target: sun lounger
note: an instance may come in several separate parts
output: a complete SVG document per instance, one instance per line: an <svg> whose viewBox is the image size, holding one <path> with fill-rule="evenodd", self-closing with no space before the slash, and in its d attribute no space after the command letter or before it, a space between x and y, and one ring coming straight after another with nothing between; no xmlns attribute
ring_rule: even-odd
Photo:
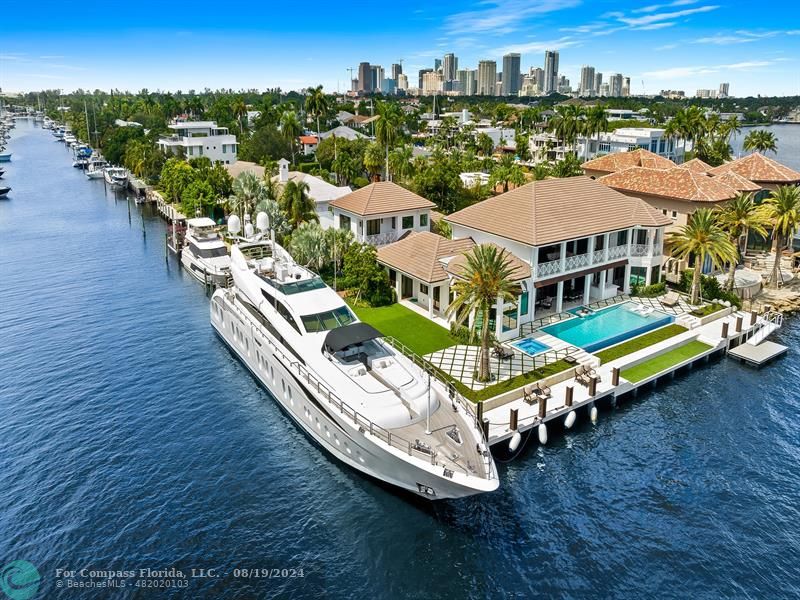
<svg viewBox="0 0 800 600"><path fill-rule="evenodd" d="M668 292L664 297L659 300L661 304L666 307L673 307L679 304L680 300L680 296L675 292Z"/></svg>
<svg viewBox="0 0 800 600"><path fill-rule="evenodd" d="M499 344L495 344L492 354L501 360L505 360L514 357L514 352L510 349Z"/></svg>
<svg viewBox="0 0 800 600"><path fill-rule="evenodd" d="M575 370L575 381L588 387L592 378L596 379L598 383L602 380L598 374L597 376L596 370L589 365L579 365Z"/></svg>
<svg viewBox="0 0 800 600"><path fill-rule="evenodd" d="M552 397L552 393L550 387L545 384L541 383L536 383L533 389L533 393L540 399L547 399Z"/></svg>

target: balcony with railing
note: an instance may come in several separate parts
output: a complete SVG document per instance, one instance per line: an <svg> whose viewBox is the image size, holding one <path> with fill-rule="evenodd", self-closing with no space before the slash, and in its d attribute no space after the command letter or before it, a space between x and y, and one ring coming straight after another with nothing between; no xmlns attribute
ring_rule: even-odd
<svg viewBox="0 0 800 600"><path fill-rule="evenodd" d="M645 257L658 255L661 251L660 246L647 244L622 244L581 254L566 256L563 260L557 259L539 263L535 270L536 279L544 279L584 269L588 267L610 263L629 257Z"/></svg>
<svg viewBox="0 0 800 600"><path fill-rule="evenodd" d="M371 235L365 235L363 238L363 242L377 247L395 242L399 238L399 234L398 230L391 230Z"/></svg>

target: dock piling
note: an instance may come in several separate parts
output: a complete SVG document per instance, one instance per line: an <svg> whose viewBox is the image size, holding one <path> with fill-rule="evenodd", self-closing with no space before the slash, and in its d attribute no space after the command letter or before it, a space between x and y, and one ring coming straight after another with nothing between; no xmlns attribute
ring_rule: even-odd
<svg viewBox="0 0 800 600"><path fill-rule="evenodd" d="M756 311L751 311L750 316L750 326L752 326L756 324L757 319L757 315Z"/></svg>
<svg viewBox="0 0 800 600"><path fill-rule="evenodd" d="M740 316L736 317L735 330L736 333L740 333L742 332L743 318Z"/></svg>
<svg viewBox="0 0 800 600"><path fill-rule="evenodd" d="M730 322L727 321L723 322L722 327L721 337L726 340L729 336L729 323Z"/></svg>
<svg viewBox="0 0 800 600"><path fill-rule="evenodd" d="M538 405L539 412L538 413L539 419L542 420L545 418L547 410L547 397L540 397Z"/></svg>
<svg viewBox="0 0 800 600"><path fill-rule="evenodd" d="M596 395L597 389L597 378L596 376L592 376L589 381L588 391L590 397L594 397Z"/></svg>
<svg viewBox="0 0 800 600"><path fill-rule="evenodd" d="M518 409L510 409L510 430L515 432L518 428Z"/></svg>
<svg viewBox="0 0 800 600"><path fill-rule="evenodd" d="M612 385L617 386L619 385L620 374L620 370L617 366L612 369Z"/></svg>
<svg viewBox="0 0 800 600"><path fill-rule="evenodd" d="M565 390L565 406L570 407L572 406L573 402L573 393L574 391L573 386L567 386Z"/></svg>

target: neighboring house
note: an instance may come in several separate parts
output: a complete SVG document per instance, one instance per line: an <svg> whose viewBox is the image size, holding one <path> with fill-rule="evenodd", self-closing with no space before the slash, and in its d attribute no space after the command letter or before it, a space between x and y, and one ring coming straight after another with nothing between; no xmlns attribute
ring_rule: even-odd
<svg viewBox="0 0 800 600"><path fill-rule="evenodd" d="M754 153L709 170L709 173L715 177L732 172L758 185L764 190L773 190L782 185L800 185L800 173L778 162L759 153Z"/></svg>
<svg viewBox="0 0 800 600"><path fill-rule="evenodd" d="M463 184L467 188L472 188L478 185L488 185L490 177L489 173L479 172L465 172L458 174Z"/></svg>
<svg viewBox="0 0 800 600"><path fill-rule="evenodd" d="M431 211L436 204L392 182L383 181L374 183L329 202L333 212L334 226L352 231L356 240L376 246L380 246L394 242L403 235L413 231L430 231Z"/></svg>
<svg viewBox="0 0 800 600"><path fill-rule="evenodd" d="M554 134L545 132L532 135L529 140L529 149L534 159L553 161L563 160L568 152L576 152L579 159L588 160L600 156L617 153L625 153L639 149L646 150L663 158L678 162L683 161L684 151L682 146L677 144L673 138L666 137L664 128L620 128L614 131L604 132L590 136L578 136L574 146L566 147L558 144L558 139Z"/></svg>
<svg viewBox="0 0 800 600"><path fill-rule="evenodd" d="M224 166L232 178L235 178L243 172L250 172L260 179L264 178L265 168L253 162L245 161L238 161L234 164Z"/></svg>
<svg viewBox="0 0 800 600"><path fill-rule="evenodd" d="M632 282L649 284L659 281L663 258L664 227L671 221L641 200L623 195L589 178L581 177L536 181L478 203L445 217L454 232L452 241L430 234L410 234L401 240L379 249L378 260L393 272L399 299L415 301L431 318L444 317L447 306L453 301L452 283L464 273L465 253L475 244L493 244L509 252L513 279L519 283L521 294L513 301L496 303L490 317L494 333L500 341L520 336L522 325L538 318L536 314L562 312L567 302L587 303L628 292Z"/></svg>
<svg viewBox="0 0 800 600"><path fill-rule="evenodd" d="M593 179L632 167L643 167L655 169L670 169L678 166L672 161L643 148L639 148L631 151L617 152L605 155L583 163L581 167L586 175Z"/></svg>
<svg viewBox="0 0 800 600"><path fill-rule="evenodd" d="M204 156L210 159L212 163L232 164L236 162L238 148L236 136L229 133L228 129L224 127L218 127L215 121L206 121L190 122L171 123L169 127L174 133L169 136L159 138L158 145L161 150L168 153L177 154L181 149L186 159L196 158Z"/></svg>
<svg viewBox="0 0 800 600"><path fill-rule="evenodd" d="M271 179L281 188L289 181L304 182L309 186L308 196L315 202L317 215L321 226L324 228L333 227L334 219L329 207L332 201L345 196L351 193L351 189L346 186L336 186L318 177L302 172L289 170L289 161L281 158L278 162L278 174Z"/></svg>
<svg viewBox="0 0 800 600"><path fill-rule="evenodd" d="M323 133L318 136L323 140L333 135L337 138L350 140L361 139L366 139L369 137L362 133L343 125L341 125Z"/></svg>
<svg viewBox="0 0 800 600"><path fill-rule="evenodd" d="M301 146L304 155L308 155L312 154L316 151L319 141L317 136L311 135L303 135L299 137L299 142Z"/></svg>

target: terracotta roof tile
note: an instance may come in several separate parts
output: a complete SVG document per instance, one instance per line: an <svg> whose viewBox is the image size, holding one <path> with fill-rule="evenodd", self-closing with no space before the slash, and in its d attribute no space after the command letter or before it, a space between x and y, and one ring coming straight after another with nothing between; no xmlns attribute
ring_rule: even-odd
<svg viewBox="0 0 800 600"><path fill-rule="evenodd" d="M533 246L540 246L553 243L635 226L666 226L673 221L640 199L627 196L585 176L568 178L552 179L531 182L508 192L488 199L447 216L446 221Z"/></svg>
<svg viewBox="0 0 800 600"><path fill-rule="evenodd" d="M507 258L511 268L511 277L513 281L518 281L530 278L532 272L529 264L506 249ZM445 270L449 273L457 277L462 277L467 264L467 259L464 253L462 253L453 257L446 265ZM504 250L495 244L489 244L501 250Z"/></svg>
<svg viewBox="0 0 800 600"><path fill-rule="evenodd" d="M795 171L778 162L759 153L754 153L714 168L709 172L713 175L720 175L728 171L732 171L755 183L768 183L781 184L800 183L800 172Z"/></svg>
<svg viewBox="0 0 800 600"><path fill-rule="evenodd" d="M737 191L723 182L702 173L697 173L687 169L675 168L667 170L638 167L632 167L622 171L603 176L598 181L607 186L619 191L629 192L693 202L719 202L729 200L736 196Z"/></svg>
<svg viewBox="0 0 800 600"><path fill-rule="evenodd" d="M686 169L697 173L706 174L713 168L708 164L698 158L694 158L677 166L679 168Z"/></svg>
<svg viewBox="0 0 800 600"><path fill-rule="evenodd" d="M309 145L310 144L317 144L318 140L316 136L306 135L304 135L299 137L300 143L303 144Z"/></svg>
<svg viewBox="0 0 800 600"><path fill-rule="evenodd" d="M476 245L471 238L464 238L452 240L431 232L412 232L405 237L393 243L377 248L377 260L392 268L403 272L425 282L432 283L448 279L443 259L461 254Z"/></svg>
<svg viewBox="0 0 800 600"><path fill-rule="evenodd" d="M647 150L640 148L633 151L611 153L585 162L581 167L585 170L598 171L610 173L625 169L631 167L644 167L660 169L668 169L673 168L677 165L670 160Z"/></svg>
<svg viewBox="0 0 800 600"><path fill-rule="evenodd" d="M762 189L759 185L751 181L731 170L728 171L716 176L715 179L722 182L740 192L756 192Z"/></svg>
<svg viewBox="0 0 800 600"><path fill-rule="evenodd" d="M392 182L376 182L355 191L340 198L331 201L330 205L339 209L362 216L376 215L402 211L425 209L435 207L434 203Z"/></svg>

